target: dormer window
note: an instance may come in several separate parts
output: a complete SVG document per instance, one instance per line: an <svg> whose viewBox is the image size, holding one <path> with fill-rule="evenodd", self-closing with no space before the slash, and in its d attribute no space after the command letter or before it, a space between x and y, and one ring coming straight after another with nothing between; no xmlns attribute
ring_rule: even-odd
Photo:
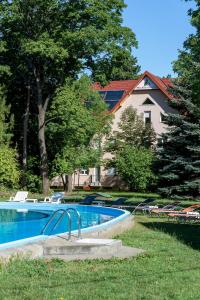
<svg viewBox="0 0 200 300"><path fill-rule="evenodd" d="M144 80L144 86L150 86L151 82L148 77L145 77Z"/></svg>
<svg viewBox="0 0 200 300"><path fill-rule="evenodd" d="M143 105L155 105L153 101L151 99L147 98L143 103Z"/></svg>

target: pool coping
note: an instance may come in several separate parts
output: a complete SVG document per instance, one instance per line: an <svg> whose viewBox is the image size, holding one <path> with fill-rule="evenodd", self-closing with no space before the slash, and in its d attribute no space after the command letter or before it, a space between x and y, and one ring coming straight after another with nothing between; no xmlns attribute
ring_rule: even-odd
<svg viewBox="0 0 200 300"><path fill-rule="evenodd" d="M131 216L131 213L125 210L120 209L101 206L91 206L98 208L109 209L121 211L123 212L123 214L108 221L104 223L86 228L81 229L82 236L90 236L95 235L99 236L102 234L99 232L108 231L116 224L120 223L126 219ZM27 208L31 210L39 210L46 211L44 210L50 211L62 208L66 208L66 206L75 206L79 205L75 203L69 204L53 204L39 203L13 202L15 203L9 202L1 202L0 207L5 206L2 208L8 209L12 209ZM66 237L68 233L64 232L65 233L61 233L49 236L50 235L39 235L32 237L27 238L0 244L0 251L3 250L21 247L32 244L36 244L56 236ZM76 235L79 230L72 231L72 235ZM88 207L85 204L84 207Z"/></svg>

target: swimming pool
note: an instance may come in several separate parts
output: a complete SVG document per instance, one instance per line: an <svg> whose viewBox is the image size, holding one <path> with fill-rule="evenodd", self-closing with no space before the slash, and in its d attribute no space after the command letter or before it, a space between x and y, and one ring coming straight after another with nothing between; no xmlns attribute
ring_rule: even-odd
<svg viewBox="0 0 200 300"><path fill-rule="evenodd" d="M52 228L57 219L54 220L54 223L50 224L42 236L41 234L42 230L56 210L61 209L73 208L77 209L81 216L81 232L91 231L99 227L106 227L121 220L129 215L130 213L122 210L111 208L96 206L68 205L64 204L58 205L34 203L16 203L2 202L0 205L0 249L5 248L6 245L10 245L22 242L30 241L34 239L42 239L50 235L60 234L68 231L68 221L66 215L55 229ZM72 229L75 233L78 225L76 215L72 211L71 215L72 219Z"/></svg>

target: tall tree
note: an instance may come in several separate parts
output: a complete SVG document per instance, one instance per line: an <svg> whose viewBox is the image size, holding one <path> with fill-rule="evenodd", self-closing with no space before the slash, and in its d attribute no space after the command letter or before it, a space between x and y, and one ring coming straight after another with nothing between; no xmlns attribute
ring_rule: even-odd
<svg viewBox="0 0 200 300"><path fill-rule="evenodd" d="M48 179L48 160L45 131L46 123L46 113L58 87L64 84L66 77L77 78L78 75L86 69L91 72L91 77L96 79L96 73L102 81L113 79L120 74L121 77L133 76L137 73L138 69L135 58L132 57L131 48L138 46L134 34L129 28L122 26L122 12L125 7L124 0L101 1L97 0L14 0L10 1L6 0L2 0L0 6L1 11L0 28L1 35L0 39L6 42L8 51L3 59L10 67L13 75L10 82L9 89L15 90L11 88L18 82L21 90L24 91L27 89L27 80L30 87L31 95L31 100L25 91L20 94L26 95L25 106L27 109L27 101L31 101L36 110L38 121L38 136L41 164L41 172L43 180L43 191L46 195L49 186ZM105 71L105 62L109 61L112 66ZM101 76L104 71L105 75ZM14 93L11 94L15 97Z"/></svg>
<svg viewBox="0 0 200 300"><path fill-rule="evenodd" d="M176 103L176 107L180 114L174 114L167 117L166 122L170 129L169 129L167 133L163 134L163 144L158 148L157 159L158 157L157 166L160 179L159 182L159 192L166 197L184 196L190 198L199 196L200 192L200 118L200 111L199 107L191 102L191 99L185 99L183 98Z"/></svg>
<svg viewBox="0 0 200 300"><path fill-rule="evenodd" d="M106 147L106 151L111 152L112 159L107 160L105 163L108 168L112 167L116 168L117 172L131 190L138 191L144 191L150 184L154 178L152 167L154 155L152 149L155 143L156 139L156 135L150 123L145 125L141 117L137 115L137 111L133 107L129 106L124 111L121 116L120 121L118 124L118 131L113 132L108 140Z"/></svg>
<svg viewBox="0 0 200 300"><path fill-rule="evenodd" d="M76 169L94 167L94 165L100 162L101 156L99 145L102 137L109 129L109 124L110 116L107 112L107 108L105 103L97 92L91 89L91 81L85 76L79 80L74 82L68 80L64 87L59 88L52 102L50 111L47 115L47 131L50 161L52 161L51 167L52 173L51 171L52 176L58 175L62 177L64 186L66 191L71 192L72 186L71 181L72 175Z"/></svg>
<svg viewBox="0 0 200 300"><path fill-rule="evenodd" d="M191 94L191 99L193 103L200 103L200 0L195 0L196 5L196 9L192 10L193 9L189 10L189 15L191 19L191 23L195 29L195 33L190 35L185 41L183 50L179 50L179 55L177 60L174 64L174 71L178 74L179 78L177 82L177 86L181 86L179 90L180 94L187 97L186 93L185 95L186 90L189 90Z"/></svg>
<svg viewBox="0 0 200 300"><path fill-rule="evenodd" d="M196 29L196 33L189 36L189 37L184 44L184 50L180 51L178 59L175 63L174 67L179 76L179 78L174 82L174 86L172 90L175 100L171 103L177 110L178 114L173 114L166 118L166 122L169 127L169 129L167 133L163 135L163 143L158 151L158 172L160 176L160 188L159 190L162 195L169 197L177 196L182 197L184 196L190 198L200 196L200 121L200 111L199 107L200 103L200 1L196 0L197 7L194 11L190 10L191 22Z"/></svg>
<svg viewBox="0 0 200 300"><path fill-rule="evenodd" d="M133 107L129 106L124 111L121 116L120 121L118 124L118 130L111 133L106 146L106 150L107 150L113 154L121 149L126 145L133 147L139 148L140 147L151 148L154 144L156 140L156 135L154 130L150 124L144 124L144 122L140 116L138 116L137 111Z"/></svg>

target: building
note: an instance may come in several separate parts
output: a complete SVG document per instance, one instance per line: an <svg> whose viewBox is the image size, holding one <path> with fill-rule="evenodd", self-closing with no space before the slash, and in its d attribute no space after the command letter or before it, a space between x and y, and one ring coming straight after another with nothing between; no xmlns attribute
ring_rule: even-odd
<svg viewBox="0 0 200 300"><path fill-rule="evenodd" d="M172 84L169 78L161 78L150 73L147 71L136 80L131 80L113 81L103 88L99 83L95 83L93 87L99 92L106 103L108 104L109 110L113 115L113 123L112 127L113 131L117 131L120 118L122 113L127 107L132 106L143 119L145 123L151 122L159 140L160 135L166 131L167 127L163 122L166 115L170 113L176 112L170 107L169 102L172 98L172 96L169 91L169 88ZM73 177L73 186L77 187L78 186L95 186L112 187L121 185L120 179L116 175L114 169L105 170L103 167L92 168L88 170L83 169L76 172Z"/></svg>

